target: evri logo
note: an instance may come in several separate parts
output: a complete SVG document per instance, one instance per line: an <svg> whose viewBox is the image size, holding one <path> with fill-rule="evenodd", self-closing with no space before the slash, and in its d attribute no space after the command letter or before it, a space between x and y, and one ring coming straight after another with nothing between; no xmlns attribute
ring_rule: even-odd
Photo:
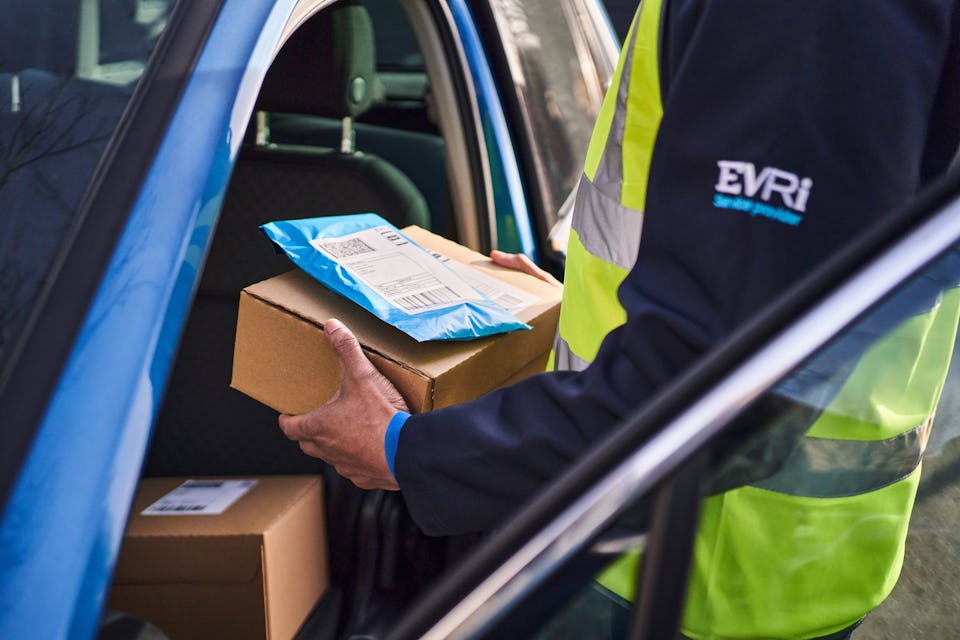
<svg viewBox="0 0 960 640"><path fill-rule="evenodd" d="M758 174L756 166L752 163L740 161L721 160L717 162L719 169L719 176L715 188L718 193L753 198L759 194L760 199L769 203L774 194L779 195L783 205L795 211L805 212L813 184L812 179L807 177L801 178L796 174L773 167L764 167Z"/></svg>

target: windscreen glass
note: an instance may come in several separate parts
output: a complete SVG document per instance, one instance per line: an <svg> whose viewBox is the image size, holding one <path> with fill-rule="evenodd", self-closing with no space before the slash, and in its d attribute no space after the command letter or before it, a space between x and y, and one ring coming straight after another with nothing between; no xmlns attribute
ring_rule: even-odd
<svg viewBox="0 0 960 640"><path fill-rule="evenodd" d="M0 0L0 364L7 360L28 325L31 313L52 273L52 269L80 221L77 216L83 198L167 22L174 0L44 0L40 2Z"/></svg>

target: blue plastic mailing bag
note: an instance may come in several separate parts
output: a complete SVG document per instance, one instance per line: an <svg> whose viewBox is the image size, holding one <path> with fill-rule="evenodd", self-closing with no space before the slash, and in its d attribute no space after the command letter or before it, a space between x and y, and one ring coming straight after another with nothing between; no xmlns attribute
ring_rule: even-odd
<svg viewBox="0 0 960 640"><path fill-rule="evenodd" d="M348 298L420 342L432 340L466 340L530 327L493 302L392 225L376 214L366 213L351 215L271 222L260 227L298 266L327 287Z"/></svg>

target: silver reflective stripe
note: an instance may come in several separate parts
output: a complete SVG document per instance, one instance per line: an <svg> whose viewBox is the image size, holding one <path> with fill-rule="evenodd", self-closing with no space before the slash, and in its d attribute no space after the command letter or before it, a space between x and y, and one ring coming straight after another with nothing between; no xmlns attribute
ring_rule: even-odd
<svg viewBox="0 0 960 640"><path fill-rule="evenodd" d="M751 486L790 495L817 498L837 498L857 495L880 489L901 480L918 468L927 444L932 426L932 419L915 429L890 439L878 441L844 440L805 437L776 474Z"/></svg>
<svg viewBox="0 0 960 640"><path fill-rule="evenodd" d="M555 337L554 350L554 370L560 371L562 370L581 371L585 369L589 366L589 362L575 355L570 348L569 344L558 335Z"/></svg>
<svg viewBox="0 0 960 640"><path fill-rule="evenodd" d="M581 178L572 219L572 228L577 231L580 241L590 254L606 262L615 264L626 270L630 269L635 261L638 249L642 224L642 213L621 205L623 177L623 163L622 140L626 124L627 105L634 48L640 27L635 25L623 64L617 92L616 103L610 127L594 178L592 182L584 174Z"/></svg>
<svg viewBox="0 0 960 640"><path fill-rule="evenodd" d="M622 69L620 80L617 91L616 104L610 128L594 179L596 186L611 198L617 201L621 199L623 176L623 164L622 141L625 128L628 98L633 56L637 35L640 30L639 24L635 24Z"/></svg>
<svg viewBox="0 0 960 640"><path fill-rule="evenodd" d="M639 247L644 213L625 206L600 191L584 174L577 189L577 198L573 214L572 225L585 249L592 255L606 262L614 264L625 270L630 270L636 260Z"/></svg>

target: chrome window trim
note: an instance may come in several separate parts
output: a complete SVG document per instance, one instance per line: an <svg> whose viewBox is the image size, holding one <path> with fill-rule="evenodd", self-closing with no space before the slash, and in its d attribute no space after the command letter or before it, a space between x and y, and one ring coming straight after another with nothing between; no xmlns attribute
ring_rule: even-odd
<svg viewBox="0 0 960 640"><path fill-rule="evenodd" d="M589 43L592 50L596 52L602 50L607 54L603 57L609 57L610 63L608 67L597 70L603 77L612 78L620 53L620 44L607 14L599 2L588 0L571 0L578 14L587 15L592 23L596 25L606 25L606 30L598 29L599 40ZM595 53L594 59L600 58L600 53Z"/></svg>
<svg viewBox="0 0 960 640"><path fill-rule="evenodd" d="M582 24L584 20L596 26L595 30L584 27L574 31L577 49L583 52L577 58L583 60L587 58L594 63L604 63L602 67L595 64L588 69L584 68L584 73L590 73L595 77L608 79L600 93L589 98L593 102L601 103L614 73L620 54L620 47L613 31L598 28L602 24L610 26L609 20L601 8L600 3L587 0L571 0L563 7L570 21ZM588 39L587 33L595 34L597 39Z"/></svg>
<svg viewBox="0 0 960 640"><path fill-rule="evenodd" d="M565 196L556 194L563 186L563 180L570 179L575 183L579 177L593 123L599 112L619 57L619 47L612 31L607 28L609 21L596 0L549 0L558 16L567 26L582 82L584 109L590 116L582 118L586 139L578 159L572 157L574 173L563 178L551 174L550 167L563 164L538 137L514 141L531 175L532 188L528 193L529 207L537 225L549 230L556 224ZM524 45L525 35L537 42L542 34L537 28L530 28L536 17L528 17L526 3L516 0L499 0L488 3L495 28L499 34L499 49L512 76L501 88L505 93L505 101L514 107L525 132L543 133L535 123L544 118L542 98L532 99L538 92L531 92L525 74L525 59L542 60L543 56L531 52L553 50L540 44ZM579 142L570 138L568 142Z"/></svg>
<svg viewBox="0 0 960 640"><path fill-rule="evenodd" d="M896 287L957 241L960 234L960 198L955 197L898 243L882 253L773 338L671 422L644 446L607 474L509 558L430 628L423 638L472 638L490 628L514 601L543 583L563 561L578 552L624 512L630 500L650 490L680 463L714 435L751 402Z"/></svg>
<svg viewBox="0 0 960 640"><path fill-rule="evenodd" d="M483 245L480 235L478 199L482 198L486 205L491 246L496 246L495 209L489 156L484 137L478 99L465 49L451 12L446 2L435 2L445 24L434 26L434 18L427 0L400 0L401 5L408 15L421 51L433 94L438 126L444 138L447 152L447 167L453 211L456 221L459 242L475 250L480 250ZM467 151L467 127L460 112L457 87L449 64L457 64L461 75L465 78L466 99L475 140L480 156L479 170L485 193L475 195L472 164ZM456 58L448 61L443 42L437 36L439 27L446 29L454 46Z"/></svg>

